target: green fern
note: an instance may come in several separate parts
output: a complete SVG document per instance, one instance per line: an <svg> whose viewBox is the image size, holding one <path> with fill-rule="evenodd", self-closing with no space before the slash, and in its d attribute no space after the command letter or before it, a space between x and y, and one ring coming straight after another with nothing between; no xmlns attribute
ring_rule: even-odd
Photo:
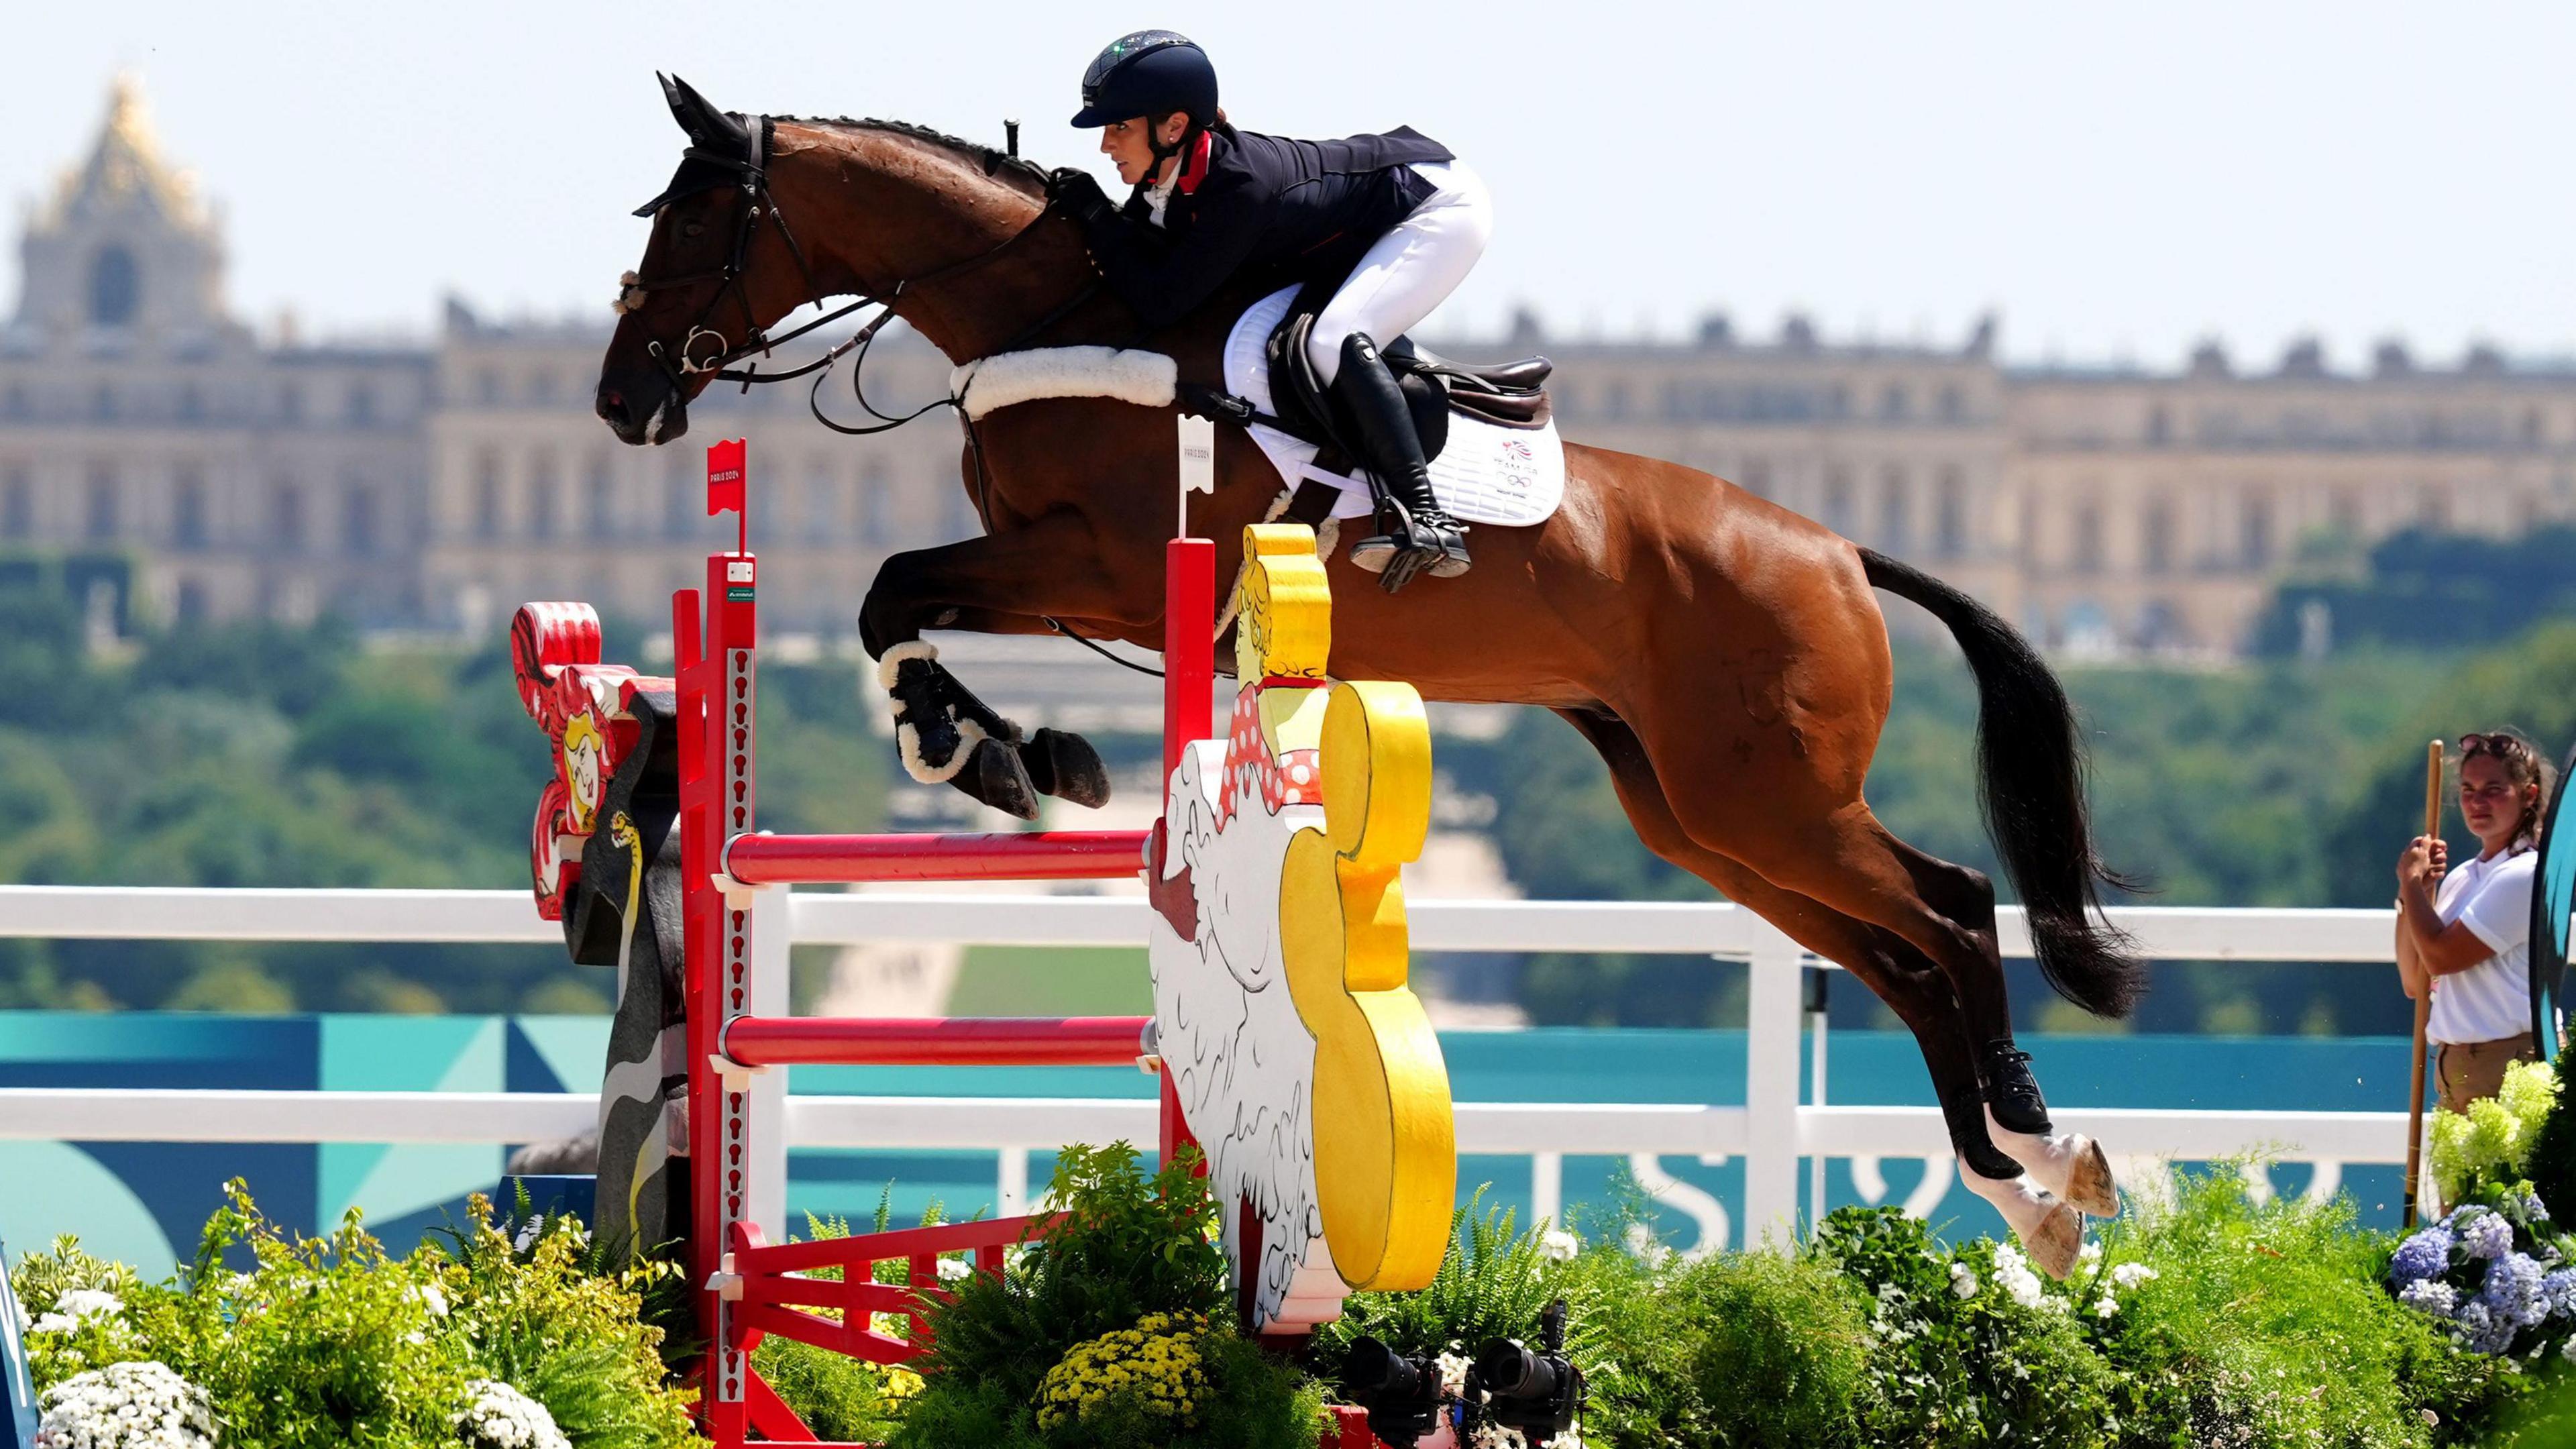
<svg viewBox="0 0 2576 1449"><path fill-rule="evenodd" d="M1571 1265L1549 1258L1542 1241L1550 1225L1545 1219L1527 1233L1519 1232L1516 1210L1482 1207L1491 1184L1482 1185L1452 1216L1450 1249L1430 1285L1416 1292L1360 1292L1347 1298L1341 1319L1319 1327L1314 1336L1315 1363L1335 1377L1351 1343L1362 1335L1374 1336L1402 1355L1424 1355L1459 1349L1471 1352L1488 1338L1534 1339L1543 1309L1557 1296L1567 1297L1569 1308L1567 1347L1579 1363L1596 1348L1600 1274L1570 1272Z"/></svg>

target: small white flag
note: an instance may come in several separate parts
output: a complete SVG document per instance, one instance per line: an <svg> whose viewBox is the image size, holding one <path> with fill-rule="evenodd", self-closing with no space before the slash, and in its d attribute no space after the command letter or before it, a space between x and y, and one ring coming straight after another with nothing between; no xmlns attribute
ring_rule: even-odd
<svg viewBox="0 0 2576 1449"><path fill-rule="evenodd" d="M1184 414L1178 417L1178 435L1180 478L1183 492L1213 493L1215 485L1214 445L1215 429L1211 419Z"/></svg>

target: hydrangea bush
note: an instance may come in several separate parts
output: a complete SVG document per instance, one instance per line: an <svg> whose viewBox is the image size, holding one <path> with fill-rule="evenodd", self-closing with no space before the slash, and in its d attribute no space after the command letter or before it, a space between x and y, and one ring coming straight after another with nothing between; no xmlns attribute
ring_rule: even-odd
<svg viewBox="0 0 2576 1449"><path fill-rule="evenodd" d="M2468 1204L2406 1238L2391 1256L2387 1282L2399 1302L2445 1325L2463 1349L2476 1354L2512 1356L2530 1362L2553 1352L2576 1362L2576 1266L2569 1265L2565 1237L2554 1230L2546 1207L2536 1195L2506 1192L2491 1204Z"/></svg>

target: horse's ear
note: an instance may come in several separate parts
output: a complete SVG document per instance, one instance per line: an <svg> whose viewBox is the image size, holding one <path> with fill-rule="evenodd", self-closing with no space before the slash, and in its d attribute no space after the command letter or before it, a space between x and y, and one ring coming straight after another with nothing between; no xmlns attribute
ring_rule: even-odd
<svg viewBox="0 0 2576 1449"><path fill-rule="evenodd" d="M738 146L747 139L748 132L741 123L716 108L684 80L676 76L660 76L657 72L676 122L695 144L707 147L729 142Z"/></svg>

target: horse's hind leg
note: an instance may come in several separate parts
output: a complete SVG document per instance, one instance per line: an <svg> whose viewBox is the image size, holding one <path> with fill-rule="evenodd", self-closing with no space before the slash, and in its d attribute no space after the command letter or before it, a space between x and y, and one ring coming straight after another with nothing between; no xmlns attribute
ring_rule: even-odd
<svg viewBox="0 0 2576 1449"><path fill-rule="evenodd" d="M1967 1186L1995 1205L2045 1270L2062 1277L2080 1247L2081 1222L2072 1209L2024 1180L2022 1164L2001 1152L1991 1140L1961 1007L1952 983L1917 948L1896 934L1833 909L1810 896L1784 890L1742 863L1704 847L1683 828L1637 737L1623 721L1604 709L1559 711L1593 745L1610 769L1616 791L1643 843L1662 858L1697 875L1788 934L1802 946L1845 967L1891 1007L1918 1039Z"/></svg>

